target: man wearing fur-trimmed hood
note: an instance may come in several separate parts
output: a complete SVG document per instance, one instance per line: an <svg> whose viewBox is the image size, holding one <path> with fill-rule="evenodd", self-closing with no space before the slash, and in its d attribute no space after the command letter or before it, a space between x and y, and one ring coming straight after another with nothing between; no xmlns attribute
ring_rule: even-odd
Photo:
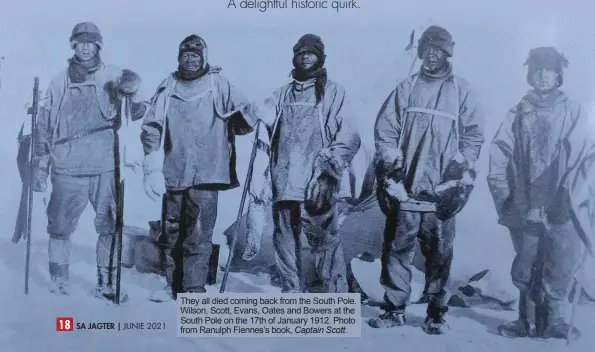
<svg viewBox="0 0 595 352"><path fill-rule="evenodd" d="M47 188L47 178L51 168L52 190L47 210L49 241L49 268L53 292L69 295L69 263L71 244L70 235L75 232L80 216L90 201L95 211L95 230L99 235L97 241L97 260L98 282L96 290L97 297L113 301L115 298L115 281L117 250L113 251L116 229L116 179L115 136L122 123L122 98L126 96L132 121L142 118L147 108L137 93L141 80L133 71L120 69L102 62L100 55L103 44L101 33L94 23L85 22L75 25L69 42L75 54L69 61L68 69L51 81L38 117L33 160L34 168L34 191L45 192ZM120 297L121 302L128 298L125 294Z"/></svg>
<svg viewBox="0 0 595 352"><path fill-rule="evenodd" d="M527 82L532 88L507 114L491 144L488 183L501 224L509 229L516 254L511 271L513 282L520 292L518 320L499 326L499 333L507 337L578 338L580 332L565 321L567 300L579 268L593 255L593 206L595 191L595 139L585 109L560 89L563 83L563 70L568 64L567 59L553 47L540 47L531 50L527 62ZM587 258L585 250L592 255Z"/></svg>
<svg viewBox="0 0 595 352"><path fill-rule="evenodd" d="M163 290L157 291L151 299L156 302L169 301L181 292L204 293L212 248L212 237L216 221L219 192L236 188L239 184L236 172L235 136L249 133L252 129L244 123L237 110L248 101L226 78L219 74L220 68L209 66L206 41L196 35L190 35L180 43L178 54L178 69L159 85L143 122L141 138L145 154L144 167L145 179L144 184L147 195L158 201L163 200L164 213L162 234L159 241L165 252L166 258L165 269L167 284ZM182 260L177 261L178 251ZM181 283L177 278L181 276Z"/></svg>
<svg viewBox="0 0 595 352"><path fill-rule="evenodd" d="M455 216L466 203L472 188L475 174L473 166L478 158L484 139L484 119L481 107L466 81L452 73L452 67L448 59L453 55L454 43L449 32L437 26L431 26L422 35L418 43L418 57L423 60L420 71L407 78L392 91L381 108L375 124L375 142L378 155L377 161L378 195L379 204L386 216L386 220L380 282L385 289L386 312L368 323L375 328L405 325L405 308L410 303L411 285L411 265L418 240L426 263L424 299L428 303L427 314L423 328L427 334L443 334L447 327L444 318L449 297L448 284L453 256L453 245L455 234Z"/></svg>
<svg viewBox="0 0 595 352"><path fill-rule="evenodd" d="M343 184L350 181L343 177L349 164L360 147L360 138L354 124L350 102L344 88L327 78L325 65L325 47L320 37L313 34L306 34L300 38L293 48L293 59L292 82L283 86L274 92L272 98L266 99L264 104L251 104L243 111L246 118L252 117L253 125L260 119L270 132L270 172L272 187L274 231L273 237L277 266L280 273L283 293L306 292L310 287L302 287L299 258L302 230L312 249L317 279L322 283L322 291L332 293L347 292L346 267L337 226L337 210L335 200Z"/></svg>

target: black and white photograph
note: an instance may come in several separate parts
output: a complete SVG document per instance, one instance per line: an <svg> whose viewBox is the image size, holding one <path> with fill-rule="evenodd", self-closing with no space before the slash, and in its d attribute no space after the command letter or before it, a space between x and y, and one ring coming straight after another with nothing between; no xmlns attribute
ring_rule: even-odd
<svg viewBox="0 0 595 352"><path fill-rule="evenodd" d="M591 24L595 5L588 2L388 0L314 1L275 0L63 1L24 0L5 4L0 14L0 112L2 116L0 204L0 350L9 352L232 351L336 351L361 352L385 349L428 351L592 351L595 344L595 142L595 26ZM251 335L245 332L262 323L251 308L236 308L228 337L225 332L225 309L212 311L210 335L181 335L180 303L224 301L228 297L280 297L301 302L306 295L343 309L332 297L357 297L357 334L306 330L308 320L320 325L327 317L304 319L303 325L284 334ZM278 315L267 323L285 331L280 322L303 322L272 303L263 310Z"/></svg>

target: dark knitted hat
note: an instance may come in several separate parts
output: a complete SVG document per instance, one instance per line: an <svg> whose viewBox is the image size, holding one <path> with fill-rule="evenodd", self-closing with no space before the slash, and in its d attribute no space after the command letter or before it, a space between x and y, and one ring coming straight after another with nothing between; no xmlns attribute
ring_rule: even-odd
<svg viewBox="0 0 595 352"><path fill-rule="evenodd" d="M325 57L325 48L324 44L319 36L312 34L304 34L298 41L293 48L294 55L305 52L309 52L317 56L320 66L324 65Z"/></svg>
<svg viewBox="0 0 595 352"><path fill-rule="evenodd" d="M527 60L525 62L525 66L528 66L527 79L528 83L531 84L531 78L535 73L537 71L541 69L548 69L557 73L558 75L558 87L563 84L563 69L568 67L569 62L565 56L552 47L539 47L530 50Z"/></svg>
<svg viewBox="0 0 595 352"><path fill-rule="evenodd" d="M426 45L431 45L437 47L445 52L449 57L453 57L454 44L455 44L450 33L445 29L441 27L435 26L431 26L425 30L421 36L418 41L418 45L417 49L419 58L422 59L422 54L424 50Z"/></svg>

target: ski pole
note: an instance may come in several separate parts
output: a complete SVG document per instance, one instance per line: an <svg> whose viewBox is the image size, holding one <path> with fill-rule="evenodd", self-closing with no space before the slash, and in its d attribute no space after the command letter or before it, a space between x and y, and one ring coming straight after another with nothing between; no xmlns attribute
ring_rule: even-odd
<svg viewBox="0 0 595 352"><path fill-rule="evenodd" d="M231 263L237 242L237 238L239 234L239 222L242 216L248 191L251 183L255 159L257 151L258 140L259 136L260 121L259 121L256 128L254 141L245 182L242 195L237 217L236 224L234 231L234 235L232 238L232 242L230 246L229 252L222 282L220 289L220 293L224 293L230 269Z"/></svg>
<svg viewBox="0 0 595 352"><path fill-rule="evenodd" d="M31 227L32 219L33 197L33 192L32 188L34 180L34 169L33 160L35 144L34 143L36 131L36 121L38 110L39 78L35 77L34 81L33 96L33 101L31 113L31 138L29 160L29 179L27 209L27 222L26 237L27 235L26 252L25 277L25 294L28 294L29 286L29 276L31 244L32 225Z"/></svg>
<svg viewBox="0 0 595 352"><path fill-rule="evenodd" d="M113 239L114 242L112 246L117 252L116 263L116 280L115 284L116 288L115 297L115 304L120 305L121 283L121 266L123 246L124 216L125 181L121 174L121 170L122 156L120 152L120 138L119 131L115 131L114 147L115 161L116 203L116 233ZM127 98L123 98L121 105L121 126L128 127L129 117L130 117L129 102ZM124 154L126 154L126 150L124 149Z"/></svg>

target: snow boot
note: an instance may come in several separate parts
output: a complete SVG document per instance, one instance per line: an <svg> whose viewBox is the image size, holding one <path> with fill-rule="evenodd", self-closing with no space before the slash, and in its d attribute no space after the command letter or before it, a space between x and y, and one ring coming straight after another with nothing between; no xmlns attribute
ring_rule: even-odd
<svg viewBox="0 0 595 352"><path fill-rule="evenodd" d="M66 295L70 295L69 282L69 264L60 264L49 262L49 269L51 281L50 292L54 294Z"/></svg>
<svg viewBox="0 0 595 352"><path fill-rule="evenodd" d="M153 302L160 303L174 301L175 297L171 286L170 285L166 285L165 287L155 292L150 296L149 300Z"/></svg>
<svg viewBox="0 0 595 352"><path fill-rule="evenodd" d="M375 318L373 318L368 321L368 325L373 328L389 328L401 326L406 325L405 310L406 309L402 308L401 309L389 310L386 311L382 314Z"/></svg>
<svg viewBox="0 0 595 352"><path fill-rule="evenodd" d="M448 306L441 307L435 304L429 303L427 310L427 315L425 319L424 323L422 327L423 331L431 335L441 335L446 333L450 329L443 316L448 312Z"/></svg>
<svg viewBox="0 0 595 352"><path fill-rule="evenodd" d="M48 243L49 269L50 277L51 281L50 292L55 294L68 295L70 294L69 285L69 262L71 247L69 236L50 235Z"/></svg>
<svg viewBox="0 0 595 352"><path fill-rule="evenodd" d="M504 337L513 338L534 337L536 333L535 318L535 305L530 298L528 293L521 293L519 301L519 318L514 321L502 324L497 328L499 335Z"/></svg>
<svg viewBox="0 0 595 352"><path fill-rule="evenodd" d="M98 281L95 292L96 297L105 300L110 303L116 303L116 271L114 267L112 271L107 267L97 266L98 277ZM120 287L120 303L124 303L128 301L128 296Z"/></svg>
<svg viewBox="0 0 595 352"><path fill-rule="evenodd" d="M549 325L542 336L544 338L564 339L575 340L580 338L581 334L580 330L573 326L563 321L561 321L553 324Z"/></svg>
<svg viewBox="0 0 595 352"><path fill-rule="evenodd" d="M579 330L566 322L562 313L563 309L563 303L558 301L551 302L546 299L543 304L539 305L536 313L538 317L537 332L537 337L545 339L553 338L556 339L564 339L575 340L579 338L581 334Z"/></svg>

